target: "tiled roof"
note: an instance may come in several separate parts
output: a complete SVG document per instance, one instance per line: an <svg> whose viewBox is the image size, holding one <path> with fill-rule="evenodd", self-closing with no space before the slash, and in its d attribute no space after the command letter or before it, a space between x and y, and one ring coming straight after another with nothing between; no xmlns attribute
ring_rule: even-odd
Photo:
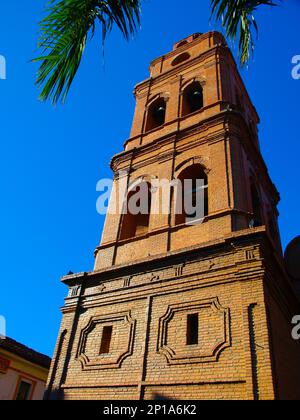
<svg viewBox="0 0 300 420"><path fill-rule="evenodd" d="M34 350L29 348L22 344L8 337L4 339L0 339L0 350L3 349L19 356L30 362L38 365L48 369L50 368L51 358Z"/></svg>

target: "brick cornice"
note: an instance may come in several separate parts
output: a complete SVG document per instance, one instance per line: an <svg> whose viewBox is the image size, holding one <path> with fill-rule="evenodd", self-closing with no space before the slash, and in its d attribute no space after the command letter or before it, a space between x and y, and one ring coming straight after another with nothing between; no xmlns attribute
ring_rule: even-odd
<svg viewBox="0 0 300 420"><path fill-rule="evenodd" d="M269 238L264 227L257 228L234 232L225 236L222 238L198 245L166 253L160 255L152 256L136 261L129 262L125 264L117 265L97 271L94 271L86 273L82 273L75 275L65 276L61 278L61 281L67 285L73 285L78 283L78 281L84 278L89 279L110 273L114 273L113 276L116 277L118 272L126 270L133 266L137 268L145 264L149 266L153 263L160 263L160 261L171 259L175 257L181 258L184 255L195 252L205 252L207 251L212 252L221 247L229 245L235 241L244 241L251 242L252 239L265 238Z"/></svg>
<svg viewBox="0 0 300 420"><path fill-rule="evenodd" d="M116 160L129 159L128 155L133 153L136 157L141 151L147 153L155 150L163 144L172 142L174 138L179 139L183 139L195 134L199 134L207 130L211 127L221 122L224 122L226 113L228 111L221 111L216 114L205 119L181 130L175 129L171 132L156 139L151 142L147 143L137 146L132 149L121 152L114 156L111 161L111 165L112 169ZM126 143L134 140L140 138L140 135L134 137L129 139ZM181 119L179 118L172 121L170 125Z"/></svg>

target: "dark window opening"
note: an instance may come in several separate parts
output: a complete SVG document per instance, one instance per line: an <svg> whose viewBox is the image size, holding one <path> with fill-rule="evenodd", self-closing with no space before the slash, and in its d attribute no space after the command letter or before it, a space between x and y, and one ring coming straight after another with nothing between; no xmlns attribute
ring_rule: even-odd
<svg viewBox="0 0 300 420"><path fill-rule="evenodd" d="M197 345L199 340L199 314L197 313L195 314L189 314L187 317L187 345Z"/></svg>
<svg viewBox="0 0 300 420"><path fill-rule="evenodd" d="M183 53L176 57L172 62L172 66L176 66L186 61L191 57L189 53L185 52L186 53Z"/></svg>
<svg viewBox="0 0 300 420"><path fill-rule="evenodd" d="M178 48L187 44L188 44L188 41L186 40L184 40L178 43L176 48Z"/></svg>
<svg viewBox="0 0 300 420"><path fill-rule="evenodd" d="M198 38L203 34L201 33L195 33L193 36L193 40L194 40Z"/></svg>
<svg viewBox="0 0 300 420"><path fill-rule="evenodd" d="M19 385L18 392L17 390L16 400L19 400L23 401L25 400L29 400L30 396L31 388L32 388L32 384L22 381L21 381Z"/></svg>
<svg viewBox="0 0 300 420"><path fill-rule="evenodd" d="M194 164L187 168L179 175L178 180L180 181L182 188L180 188L178 192L179 196L177 198L178 201L176 210L175 223L177 225L188 223L192 218L195 218L196 214L189 214L186 212L185 203L192 203L192 206L195 207L201 204L203 207L204 214L203 215L204 217L208 215L208 178L205 172L203 167L199 164ZM204 189L203 194L204 203L197 203L198 193L198 186L196 181L203 180L203 186L199 188ZM192 190L187 188L186 179L191 181Z"/></svg>
<svg viewBox="0 0 300 420"><path fill-rule="evenodd" d="M253 218L252 223L253 227L257 227L262 226L262 221L261 204L259 194L257 189L255 185L253 183L251 186L251 194L252 204Z"/></svg>
<svg viewBox="0 0 300 420"><path fill-rule="evenodd" d="M120 240L133 238L139 235L145 234L149 231L150 221L151 205L152 197L150 189L150 185L146 182L138 185L134 190L130 191L127 197L127 201L125 211L122 222L122 226L120 234ZM131 200L135 201L133 203L137 205L140 210L136 215L131 210ZM140 197L136 202L134 199L135 193Z"/></svg>
<svg viewBox="0 0 300 420"><path fill-rule="evenodd" d="M161 126L165 123L166 109L166 103L164 99L160 98L150 105L148 112L147 118L146 131L148 131L152 130Z"/></svg>
<svg viewBox="0 0 300 420"><path fill-rule="evenodd" d="M204 104L203 95L203 89L200 83L198 82L194 82L186 88L183 94L182 112L182 116L185 116L197 111L203 108Z"/></svg>
<svg viewBox="0 0 300 420"><path fill-rule="evenodd" d="M101 344L100 351L100 355L103 354L107 354L110 352L110 348L111 342L113 326L105 326L103 329Z"/></svg>

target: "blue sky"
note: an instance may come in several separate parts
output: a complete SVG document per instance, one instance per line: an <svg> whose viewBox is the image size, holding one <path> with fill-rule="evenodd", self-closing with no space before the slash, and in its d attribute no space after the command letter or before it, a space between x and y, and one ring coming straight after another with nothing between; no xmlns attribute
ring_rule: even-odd
<svg viewBox="0 0 300 420"><path fill-rule="evenodd" d="M104 64L102 57L100 31L88 48L66 105L54 107L48 103L44 104L38 101L38 92L34 84L36 65L30 63L30 59L35 56L38 25L46 0L4 0L1 5L0 24L0 54L7 58L7 81L0 80L1 163L0 168L1 205L0 209L1 243L1 291L0 314L6 317L8 335L40 351L52 355L61 318L59 309L68 290L60 282L60 277L70 271L90 271L94 266L93 252L100 239L104 219L96 213L96 183L101 178L111 176L109 162L112 155L122 150L124 140L128 138L134 109L133 86L148 76L149 61L171 50L173 43L195 32L205 32L214 28L209 22L209 0L191 0L183 3L176 0L147 0L143 2L142 29L129 44L114 30L106 42ZM261 148L272 178L281 194L280 223L283 247L300 232L299 204L299 109L300 81L291 79L292 57L300 53L299 32L300 4L299 0L288 0L276 9L264 8L256 15L261 29L254 59L242 74L248 90L261 118L260 133Z"/></svg>

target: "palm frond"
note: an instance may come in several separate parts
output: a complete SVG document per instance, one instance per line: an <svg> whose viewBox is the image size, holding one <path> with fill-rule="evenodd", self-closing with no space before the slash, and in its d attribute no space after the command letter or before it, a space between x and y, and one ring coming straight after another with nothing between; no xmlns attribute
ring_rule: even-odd
<svg viewBox="0 0 300 420"><path fill-rule="evenodd" d="M254 50L254 34L258 35L258 26L254 14L258 7L263 5L268 6L276 6L279 4L271 0L211 0L211 4L212 14L218 22L220 22L225 29L226 36L234 41L239 37L238 47L241 66L244 66L249 60Z"/></svg>
<svg viewBox="0 0 300 420"><path fill-rule="evenodd" d="M32 61L41 63L37 74L36 83L41 90L40 99L44 101L50 99L55 104L60 100L64 103L82 59L89 35L93 37L98 24L102 28L102 42L115 24L120 30L126 39L135 32L140 22L140 0L50 0L46 11L47 15L40 23L40 37L38 45L42 55Z"/></svg>

